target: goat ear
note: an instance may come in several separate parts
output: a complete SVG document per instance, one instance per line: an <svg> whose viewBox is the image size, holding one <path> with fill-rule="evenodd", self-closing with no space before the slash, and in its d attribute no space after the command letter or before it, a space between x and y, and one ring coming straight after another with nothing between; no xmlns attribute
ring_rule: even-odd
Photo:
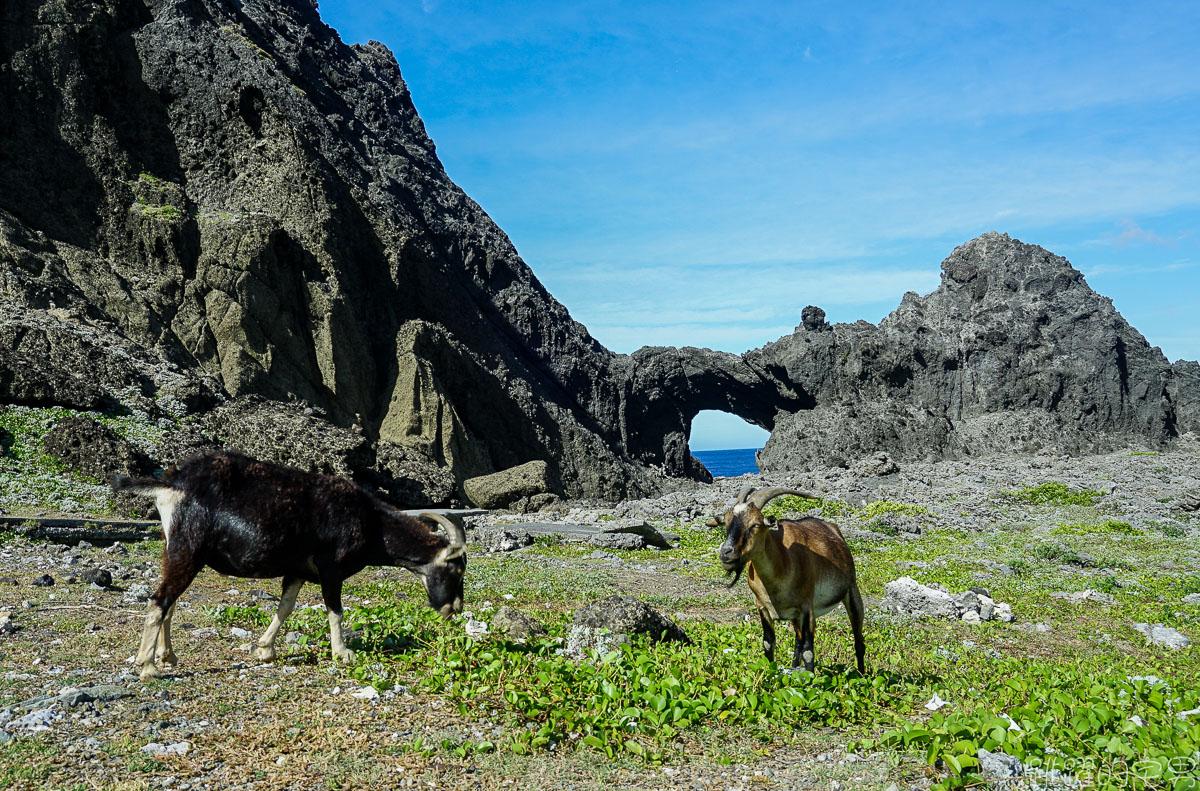
<svg viewBox="0 0 1200 791"><path fill-rule="evenodd" d="M765 516L764 519L765 524L769 527L772 527L776 525L778 521L776 517L772 515L773 516Z"/></svg>

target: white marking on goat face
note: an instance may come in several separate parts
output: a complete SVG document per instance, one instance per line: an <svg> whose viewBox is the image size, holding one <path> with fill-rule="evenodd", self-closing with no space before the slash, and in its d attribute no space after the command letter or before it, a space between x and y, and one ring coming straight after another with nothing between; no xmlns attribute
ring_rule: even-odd
<svg viewBox="0 0 1200 791"><path fill-rule="evenodd" d="M156 505L163 525L164 543L169 543L170 535L172 529L173 515L178 505L182 500L184 496L183 492L168 488L161 488L155 493Z"/></svg>
<svg viewBox="0 0 1200 791"><path fill-rule="evenodd" d="M733 509L733 513L735 517L739 517L744 515L748 508L750 504L743 502L735 505Z"/></svg>

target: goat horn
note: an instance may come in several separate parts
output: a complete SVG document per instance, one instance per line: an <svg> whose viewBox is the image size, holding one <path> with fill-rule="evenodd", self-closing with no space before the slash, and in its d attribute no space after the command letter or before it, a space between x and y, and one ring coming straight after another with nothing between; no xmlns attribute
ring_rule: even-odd
<svg viewBox="0 0 1200 791"><path fill-rule="evenodd" d="M466 542L465 529L456 519L452 519L445 515L426 512L418 515L419 519L441 525L446 532L450 542L450 549L460 549L464 547Z"/></svg>
<svg viewBox="0 0 1200 791"><path fill-rule="evenodd" d="M746 502L746 498L754 491L754 487L748 486L741 490L737 496L736 504L740 504Z"/></svg>
<svg viewBox="0 0 1200 791"><path fill-rule="evenodd" d="M755 491L748 501L754 505L757 509L761 510L773 499L782 495L792 495L807 499L820 499L818 495L802 491L784 487L774 487ZM743 501L739 498L739 502Z"/></svg>

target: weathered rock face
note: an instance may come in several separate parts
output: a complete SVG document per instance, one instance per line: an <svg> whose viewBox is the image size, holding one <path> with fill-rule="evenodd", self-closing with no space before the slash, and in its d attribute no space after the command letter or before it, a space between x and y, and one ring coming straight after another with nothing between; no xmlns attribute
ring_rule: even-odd
<svg viewBox="0 0 1200 791"><path fill-rule="evenodd" d="M313 407L325 438L360 427L344 451L345 467L411 503L440 501L466 480L540 459L565 496L636 497L669 487L671 477L706 477L687 447L692 418L703 409L726 409L774 432L759 461L766 469L804 469L815 458L857 458L883 449L903 458L1057 447L1067 451L1099 450L1129 440L1154 444L1200 428L1200 365L1166 363L1064 259L996 233L958 248L944 263L942 287L924 298L910 294L884 323L830 326L818 308L805 308L795 334L741 356L702 349L645 348L628 357L604 350L542 287L501 230L445 174L391 54L380 44L346 46L307 0L98 0L11 0L0 7L0 383L0 403L138 409L154 417L179 417L251 395L265 398L237 445L283 447L266 426L276 423L286 439L293 403ZM448 469L448 485L430 469Z"/></svg>
<svg viewBox="0 0 1200 791"><path fill-rule="evenodd" d="M619 433L622 380L610 371L614 361L537 281L504 234L445 174L390 52L377 43L346 47L306 0L253 0L233 5L215 0L104 0L84 6L62 0L13 0L0 10L0 297L0 401L102 408L162 396L160 384L145 372L172 365L196 382L211 381L216 398L251 394L314 405L337 426L361 425L368 440L404 448L452 471L456 481L537 459L547 461L566 493L613 497L656 489L662 478L625 452ZM204 389L190 382L187 408L203 410ZM117 339L113 344L93 342L83 328ZM126 365L127 357L149 357L149 365ZM46 315L55 309L69 313L55 324Z"/></svg>
<svg viewBox="0 0 1200 791"><path fill-rule="evenodd" d="M775 371L794 388L812 396L814 408L781 416L760 458L769 470L804 469L829 457L858 458L881 448L907 459L999 453L1028 453L1046 447L1072 453L1105 451L1126 443L1159 444L1200 427L1194 362L1172 365L1115 311L1110 300L1095 293L1066 259L998 233L988 233L957 248L942 264L942 286L924 298L909 292L899 307L878 326L866 323L798 328L794 334L744 356L750 365Z"/></svg>

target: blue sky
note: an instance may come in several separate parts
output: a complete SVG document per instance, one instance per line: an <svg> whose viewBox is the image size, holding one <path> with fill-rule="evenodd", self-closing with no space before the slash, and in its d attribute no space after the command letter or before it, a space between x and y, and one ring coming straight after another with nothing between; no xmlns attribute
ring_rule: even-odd
<svg viewBox="0 0 1200 791"><path fill-rule="evenodd" d="M321 15L348 42L380 40L392 49L447 171L504 229L542 282L605 346L622 353L650 344L695 345L742 353L791 332L806 304L820 305L832 321L881 320L908 290L926 293L938 286L940 262L957 244L994 229L1065 255L1168 359L1200 359L1200 46L1200 3L1176 3L714 3L372 2L321 0ZM700 417L693 429L693 448L749 446L765 439L737 420Z"/></svg>

